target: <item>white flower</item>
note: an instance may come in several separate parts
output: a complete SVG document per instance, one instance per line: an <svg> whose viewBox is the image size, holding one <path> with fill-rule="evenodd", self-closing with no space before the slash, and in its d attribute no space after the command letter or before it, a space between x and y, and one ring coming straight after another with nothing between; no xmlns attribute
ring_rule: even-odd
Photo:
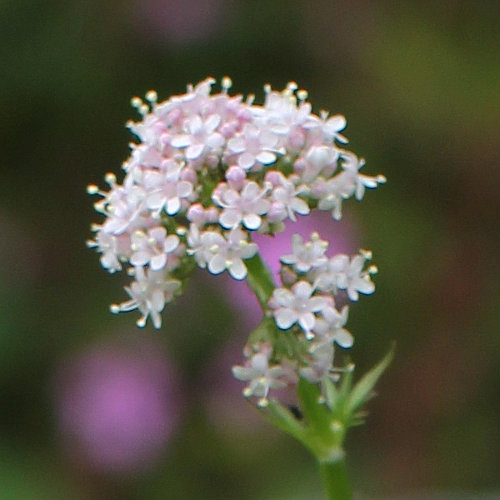
<svg viewBox="0 0 500 500"><path fill-rule="evenodd" d="M329 168L332 174L335 171L339 153L338 149L333 145L328 146L324 145L315 145L310 148L305 155L306 167L302 174L303 181L309 183L315 180L325 168Z"/></svg>
<svg viewBox="0 0 500 500"><path fill-rule="evenodd" d="M163 170L149 170L144 173L143 180L143 184L147 190L148 194L146 200L147 207L154 212L151 214L157 218L163 210L169 215L175 215L181 210L182 204L182 200L186 200L190 198L193 192L193 187L192 183L186 180L182 180L181 176L184 166L174 161L169 161L163 164Z"/></svg>
<svg viewBox="0 0 500 500"><path fill-rule="evenodd" d="M322 130L326 140L331 141L337 141L345 144L349 141L340 133L346 126L346 120L344 116L339 114L332 116L329 119L327 113L322 113L322 117L324 121L322 126Z"/></svg>
<svg viewBox="0 0 500 500"><path fill-rule="evenodd" d="M177 135L172 138L170 143L174 148L185 149L185 158L190 161L199 159L200 157L208 152L220 152L225 141L224 137L219 133L215 131L221 122L221 117L213 113L204 120L199 115L195 115L186 120L184 127L186 133Z"/></svg>
<svg viewBox="0 0 500 500"><path fill-rule="evenodd" d="M86 245L90 248L96 248L98 252L102 254L100 260L102 267L109 271L111 273L122 270L121 260L125 260L130 252L130 239L127 233L117 236L115 236L105 231L102 226L93 225L93 229L96 233L95 240L88 240Z"/></svg>
<svg viewBox="0 0 500 500"><path fill-rule="evenodd" d="M174 234L168 235L166 229L162 226L159 226L148 229L147 234L143 231L137 231L132 234L131 239L131 244L132 254L130 258L130 262L134 267L149 265L152 270L159 270L166 266L168 255L173 253L178 247L180 241L178 236Z"/></svg>
<svg viewBox="0 0 500 500"><path fill-rule="evenodd" d="M134 185L128 186L116 186L108 193L107 197L96 204L96 208L107 216L107 218L103 225L104 231L117 236L134 230L139 227L144 227L145 223L144 221L146 214L145 199L146 193L140 186Z"/></svg>
<svg viewBox="0 0 500 500"><path fill-rule="evenodd" d="M346 349L352 347L354 340L350 332L344 328L348 318L348 306L344 306L340 312L334 306L328 306L321 311L322 319L317 319L314 329L315 337L319 343L330 343L334 342Z"/></svg>
<svg viewBox="0 0 500 500"><path fill-rule="evenodd" d="M266 176L266 180L270 178L274 180L271 195L272 205L268 215L272 221L284 221L287 217L295 222L296 218L295 214L304 215L309 214L310 210L307 202L297 196L306 192L305 186L296 187L294 183L288 179L279 171L269 171Z"/></svg>
<svg viewBox="0 0 500 500"><path fill-rule="evenodd" d="M308 339L314 336L311 331L314 328L316 319L314 313L321 311L327 304L326 298L318 296L312 297L314 290L312 286L306 281L299 281L292 286L291 290L284 288L274 289L273 298L277 305L273 313L277 325L280 329L287 330L297 322L302 329Z"/></svg>
<svg viewBox="0 0 500 500"><path fill-rule="evenodd" d="M274 163L277 158L276 153L282 153L276 146L278 141L276 135L264 128L260 128L252 124L246 124L243 129L242 133L230 139L227 144L227 155L237 155L237 164L245 170L260 170L263 165L268 165Z"/></svg>
<svg viewBox="0 0 500 500"><path fill-rule="evenodd" d="M291 383L297 383L297 378L295 374L289 367L278 364L270 365L269 361L272 353L272 349L269 344L260 345L260 350L249 357L244 366L234 366L232 369L233 376L239 380L249 382L248 386L244 389L243 393L245 397L249 397L254 396L260 398L259 406L266 406L268 394L271 389L282 389L286 387Z"/></svg>
<svg viewBox="0 0 500 500"><path fill-rule="evenodd" d="M139 327L144 327L149 316L151 317L154 327L158 329L161 327L161 313L166 303L173 299L174 295L180 288L180 282L174 279L170 279L164 270L156 271L150 270L146 271L142 266L134 269L135 279L129 287L124 287L131 299L119 305L115 304L111 306L112 313L126 312L137 309L142 313L142 317L136 322Z"/></svg>
<svg viewBox="0 0 500 500"><path fill-rule="evenodd" d="M290 82L285 89L281 92L272 91L270 86L265 86L266 97L264 107L254 106L252 111L257 121L265 123L268 128L275 134L280 137L280 145L285 146L289 153L296 154L304 145L307 135L313 130L321 125L320 119L315 115L311 114L311 104L305 101L308 93L302 90L295 93L297 86L294 82Z"/></svg>
<svg viewBox="0 0 500 500"><path fill-rule="evenodd" d="M226 229L237 228L241 222L248 230L257 230L260 226L262 222L261 216L267 213L271 205L270 201L265 197L269 190L269 187L261 188L255 181L245 181L241 192L232 189L225 183L221 183L214 191L212 195L213 201L223 208L219 221L222 226Z"/></svg>
<svg viewBox="0 0 500 500"><path fill-rule="evenodd" d="M347 192L348 189L351 194L348 196L355 194L357 201L362 199L366 188L376 188L378 184L386 183L385 177L381 175L374 177L361 174L358 172L365 164L364 159L358 159L355 154L347 151L343 151L342 156L343 160L342 167L344 170L344 185Z"/></svg>
<svg viewBox="0 0 500 500"><path fill-rule="evenodd" d="M335 293L337 289L346 290L350 300L357 301L359 297L358 292L364 294L370 294L374 292L375 286L369 276L377 269L373 267L366 271L363 268L369 254L367 251L351 258L344 254L339 254L330 259L326 266L322 269L318 271L318 276L315 281L315 285L318 289L326 292L329 291Z"/></svg>
<svg viewBox="0 0 500 500"><path fill-rule="evenodd" d="M340 220L342 216L342 200L350 196L351 191L350 184L346 184L347 178L342 171L342 173L326 181L321 175L312 185L311 190L312 195L319 200L318 205L319 210L331 211L332 217L336 220Z"/></svg>
<svg viewBox="0 0 500 500"><path fill-rule="evenodd" d="M254 256L257 252L258 248L256 244L248 241L248 234L240 229L235 229L225 233L225 237L216 231L211 230L200 232L195 224L191 224L188 236L188 254L193 255L199 267L206 268L213 274L219 274L227 269L229 273L234 279L241 280L245 278L247 274L247 269L243 261Z"/></svg>
<svg viewBox="0 0 500 500"><path fill-rule="evenodd" d="M298 234L294 234L292 237L292 254L284 255L280 259L282 263L293 266L295 270L301 273L306 273L312 269L322 267L328 260L325 254L329 244L325 241L320 239L318 233L313 233L310 241L304 243L302 236Z"/></svg>
<svg viewBox="0 0 500 500"><path fill-rule="evenodd" d="M319 382L331 374L333 366L334 356L334 346L332 342L328 343L312 344L309 353L309 358L306 366L301 368L299 372L301 376L311 383Z"/></svg>
<svg viewBox="0 0 500 500"><path fill-rule="evenodd" d="M216 253L218 252L228 244L220 232L213 230L200 232L198 227L195 223L191 223L187 239L188 245L187 254L194 256L196 262L200 268L205 269Z"/></svg>

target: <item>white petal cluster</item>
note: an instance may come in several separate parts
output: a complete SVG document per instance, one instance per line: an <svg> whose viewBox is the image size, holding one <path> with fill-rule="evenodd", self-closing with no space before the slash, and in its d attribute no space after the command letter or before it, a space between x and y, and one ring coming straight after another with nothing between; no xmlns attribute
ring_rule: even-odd
<svg viewBox="0 0 500 500"><path fill-rule="evenodd" d="M150 269L146 270L140 266L135 269L135 279L130 286L125 288L126 292L130 296L130 300L118 305L113 304L110 311L114 313L122 312L126 312L137 309L142 313L142 317L137 321L137 325L141 327L145 326L147 318L150 316L156 329L161 326L161 318L160 314L167 302L171 301L180 286L180 282L169 278L164 270L155 271Z"/></svg>
<svg viewBox="0 0 500 500"><path fill-rule="evenodd" d="M306 281L299 281L292 286L291 290L284 288L279 288L275 290L273 296L275 308L274 315L278 327L285 330L288 329L296 323L301 327L307 338L314 338L312 331L316 321L315 313L321 312L327 305L327 299L319 296L313 296L313 287Z"/></svg>
<svg viewBox="0 0 500 500"><path fill-rule="evenodd" d="M258 405L262 407L266 406L268 402L267 398L270 390L283 389L291 385L295 385L299 379L289 363L273 364L269 362L273 352L269 343L255 345L254 349L245 349L245 355L247 359L244 366L234 366L232 370L234 377L239 380L249 382L243 392L244 396L248 398L254 396L259 398Z"/></svg>
<svg viewBox="0 0 500 500"><path fill-rule="evenodd" d="M372 177L359 173L364 162L343 147L348 142L340 132L347 126L341 115L314 114L305 92L292 82L280 93L266 86L264 105L254 104L253 97L231 96L228 92L232 82L227 78L223 79L221 92L212 94L213 79L209 78L195 86L189 85L186 92L159 103L156 92L147 92L145 101L137 97L131 101L141 116L140 121L127 123L138 142L131 144L131 156L123 163L124 179L120 185L113 174L106 175L109 191L102 191L92 184L88 193L100 196L94 207L104 218L101 224L93 224L94 239L87 243L101 253L101 265L111 273L126 269L135 279L126 290L131 299L112 308L116 311L140 310L142 326L150 316L155 327L161 327L161 310L181 289L194 264L216 275L225 271L239 281L247 276L246 260L252 258L258 251L249 234L254 231L271 234L282 229L284 222L309 213L314 208L331 211L334 217L340 218L342 201L351 197L362 199L366 188L373 188L384 181L383 176ZM276 313L281 325L298 324L308 336L313 330L313 318L322 314L314 295L319 290L345 290L354 301L358 293L370 293L370 280L354 258L338 270L333 283L307 282L276 296L281 311ZM294 250L295 257L285 256L284 264L297 267L299 273L312 272L316 267L326 265L320 244L313 242L311 247ZM303 248L297 239L295 246Z"/></svg>
<svg viewBox="0 0 500 500"><path fill-rule="evenodd" d="M243 230L236 228L222 234L214 230L200 231L196 225L192 223L187 239L189 246L188 254L193 255L199 267L204 269L207 268L211 273L216 275L221 273L227 269L230 275L237 280L241 280L246 277L247 271L243 260L253 257L257 252L258 248L256 244L248 241L248 236Z"/></svg>
<svg viewBox="0 0 500 500"><path fill-rule="evenodd" d="M347 304L339 310L336 305L336 297L340 291L346 291L350 301L358 301L359 293L368 294L372 293L375 287L369 276L375 272L375 267L371 266L365 271L365 264L372 256L366 250L352 257L342 254L338 254L331 258L325 256L329 244L316 233L312 233L310 241L304 241L300 235L293 235L292 240L292 253L281 257L282 275L287 277L285 286L275 289L268 304L278 328L287 331L301 347L296 350L301 354L301 363L298 367L298 374L311 382L317 382L328 376L335 378L337 373L333 363L336 345L346 349L352 347L354 341L352 335L345 327L349 309Z"/></svg>

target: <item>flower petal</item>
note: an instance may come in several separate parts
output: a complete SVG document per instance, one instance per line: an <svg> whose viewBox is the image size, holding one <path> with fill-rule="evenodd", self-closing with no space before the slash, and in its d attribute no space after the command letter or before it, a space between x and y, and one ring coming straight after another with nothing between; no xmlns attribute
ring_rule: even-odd
<svg viewBox="0 0 500 500"><path fill-rule="evenodd" d="M280 308L274 312L274 316L276 321L277 326L281 329L289 329L297 321L297 317L294 311L288 308Z"/></svg>

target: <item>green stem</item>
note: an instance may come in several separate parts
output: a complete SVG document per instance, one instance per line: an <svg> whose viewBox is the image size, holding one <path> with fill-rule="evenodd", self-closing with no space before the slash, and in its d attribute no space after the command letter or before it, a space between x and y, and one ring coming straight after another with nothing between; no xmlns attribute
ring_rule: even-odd
<svg viewBox="0 0 500 500"><path fill-rule="evenodd" d="M318 403L319 399L318 388L310 384L303 382L299 387L299 395L306 415L312 428L317 428L322 436L326 433L327 441L337 443L336 449L341 451L319 460L320 471L324 484L328 500L352 500L352 495L345 467L344 455L340 447L342 439L335 432L331 425L331 416L326 406ZM264 312L267 308L267 304L276 286L269 270L258 253L252 258L247 260L246 264L248 272L247 282L257 297ZM290 425L290 416L281 414L277 418L282 425L277 426L288 432L308 447L317 457L321 456L315 446L309 446L307 441L299 438L304 429L301 425ZM266 318L261 325L266 330ZM323 444L326 440L320 439ZM321 445L321 451L325 451Z"/></svg>
<svg viewBox="0 0 500 500"><path fill-rule="evenodd" d="M348 479L344 459L340 458L336 460L320 462L320 471L327 495L328 500L352 500L352 494Z"/></svg>
<svg viewBox="0 0 500 500"><path fill-rule="evenodd" d="M267 304L276 286L269 270L262 260L258 253L253 257L245 262L248 271L247 278L247 282L250 287L257 297L264 312L267 308Z"/></svg>

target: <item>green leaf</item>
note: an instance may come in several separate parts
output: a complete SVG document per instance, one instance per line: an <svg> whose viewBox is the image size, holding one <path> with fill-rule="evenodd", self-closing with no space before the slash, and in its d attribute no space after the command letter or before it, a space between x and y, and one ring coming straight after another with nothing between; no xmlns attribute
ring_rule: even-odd
<svg viewBox="0 0 500 500"><path fill-rule="evenodd" d="M301 378L298 385L298 395L301 403L301 407L303 411L307 422L311 428L321 433L323 433L327 429L330 434L330 426L332 419L332 417L328 407L322 400L323 397L317 385L309 383L305 379Z"/></svg>
<svg viewBox="0 0 500 500"><path fill-rule="evenodd" d="M372 397L374 388L377 382L392 360L394 355L394 344L384 358L360 379L355 385L351 391L348 403L348 408L349 414L353 415L356 411L359 408Z"/></svg>
<svg viewBox="0 0 500 500"><path fill-rule="evenodd" d="M269 414L264 413L269 420L277 427L284 432L289 434L302 442L304 438L304 427L294 416L290 411L275 400L271 400L268 405Z"/></svg>
<svg viewBox="0 0 500 500"><path fill-rule="evenodd" d="M338 406L340 395L339 390L335 386L334 382L328 377L327 376L323 382L323 389L327 404L330 410L334 411Z"/></svg>

